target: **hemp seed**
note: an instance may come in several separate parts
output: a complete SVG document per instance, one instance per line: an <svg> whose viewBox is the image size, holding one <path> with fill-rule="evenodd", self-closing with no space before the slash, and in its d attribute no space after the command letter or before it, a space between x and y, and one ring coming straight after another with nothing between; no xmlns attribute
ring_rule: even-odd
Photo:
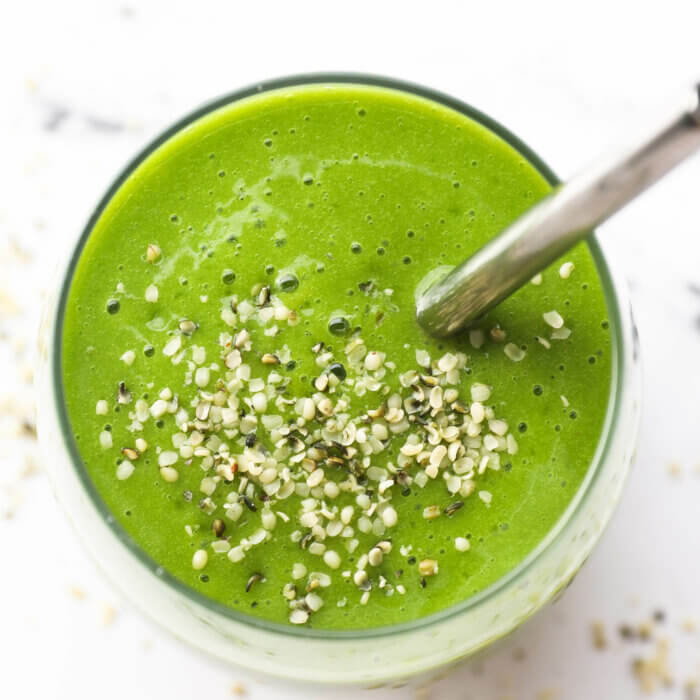
<svg viewBox="0 0 700 700"><path fill-rule="evenodd" d="M192 565L195 570L199 570L203 569L206 565L208 561L208 556L207 551L203 549L198 549L194 554L192 560Z"/></svg>
<svg viewBox="0 0 700 700"><path fill-rule="evenodd" d="M543 318L546 324L555 329L558 329L562 327L564 323L564 321L560 314L557 311L553 310L543 314Z"/></svg>
<svg viewBox="0 0 700 700"><path fill-rule="evenodd" d="M562 279L568 279L573 271L574 269L574 263L570 262L564 262L559 269L559 274Z"/></svg>
<svg viewBox="0 0 700 700"><path fill-rule="evenodd" d="M424 559L419 562L419 571L420 575L424 577L428 576L432 576L438 573L438 562L433 559Z"/></svg>
<svg viewBox="0 0 700 700"><path fill-rule="evenodd" d="M375 546L369 551L368 556L368 562L371 566L376 567L382 563L383 559L383 553L381 548Z"/></svg>
<svg viewBox="0 0 700 700"><path fill-rule="evenodd" d="M470 543L468 539L464 537L456 537L454 542L456 550L460 552L467 552L470 548Z"/></svg>
<svg viewBox="0 0 700 700"><path fill-rule="evenodd" d="M304 624L308 621L309 617L309 612L302 608L296 608L291 611L289 618L289 621L293 624Z"/></svg>
<svg viewBox="0 0 700 700"><path fill-rule="evenodd" d="M148 263L153 263L159 259L161 255L161 250L159 246L155 244L148 244L146 252L146 259Z"/></svg>

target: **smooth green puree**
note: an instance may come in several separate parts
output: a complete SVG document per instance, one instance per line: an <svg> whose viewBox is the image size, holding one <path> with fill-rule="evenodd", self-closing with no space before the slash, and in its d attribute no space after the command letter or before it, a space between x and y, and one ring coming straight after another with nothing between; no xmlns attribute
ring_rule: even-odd
<svg viewBox="0 0 700 700"><path fill-rule="evenodd" d="M76 443L90 479L119 524L154 561L197 592L242 613L278 622L334 629L375 627L412 620L463 601L496 581L524 559L555 524L578 489L596 450L610 394L611 345L603 290L589 249L582 244L487 316L476 331L445 341L426 336L414 320L414 289L430 270L462 261L547 192L550 186L523 156L483 126L446 107L394 90L350 85L315 85L272 91L217 109L173 136L146 158L118 189L92 229L74 273L64 318L62 358L65 399Z"/></svg>

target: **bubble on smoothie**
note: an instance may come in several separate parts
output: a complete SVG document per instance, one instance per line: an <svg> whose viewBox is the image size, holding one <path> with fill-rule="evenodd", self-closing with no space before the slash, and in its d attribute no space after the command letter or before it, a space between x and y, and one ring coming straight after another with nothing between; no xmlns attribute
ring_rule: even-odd
<svg viewBox="0 0 700 700"><path fill-rule="evenodd" d="M276 231L272 237L273 242L276 247L281 247L285 245L287 241L286 234L284 231Z"/></svg>
<svg viewBox="0 0 700 700"><path fill-rule="evenodd" d="M313 175L310 173L305 173L302 178L302 180L303 184L308 186L313 184L314 180Z"/></svg>
<svg viewBox="0 0 700 700"><path fill-rule="evenodd" d="M291 292L297 289L299 285L299 280L297 276L291 273L287 273L280 276L277 281L277 285L281 291L287 292Z"/></svg>
<svg viewBox="0 0 700 700"><path fill-rule="evenodd" d="M351 251L356 254L358 254L362 252L362 248L361 244L357 242L353 242L351 245Z"/></svg>
<svg viewBox="0 0 700 700"><path fill-rule="evenodd" d="M230 269L225 269L222 273L221 278L222 282L226 284L230 284L234 281L236 276L234 272Z"/></svg>
<svg viewBox="0 0 700 700"><path fill-rule="evenodd" d="M334 316L329 320L328 327L329 330L332 334L340 336L345 335L349 332L350 328L350 323L345 317L341 316Z"/></svg>
<svg viewBox="0 0 700 700"><path fill-rule="evenodd" d="M263 142L264 145L269 148L272 147L273 144L272 139L268 138L265 138Z"/></svg>

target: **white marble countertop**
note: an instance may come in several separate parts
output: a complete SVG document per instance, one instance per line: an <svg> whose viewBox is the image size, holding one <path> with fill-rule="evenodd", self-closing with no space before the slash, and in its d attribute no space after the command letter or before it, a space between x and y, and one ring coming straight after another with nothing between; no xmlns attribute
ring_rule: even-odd
<svg viewBox="0 0 700 700"><path fill-rule="evenodd" d="M4 11L0 63L3 94L0 122L0 514L1 575L0 692L4 698L190 698L227 699L242 693L254 700L328 697L329 691L258 682L177 642L138 614L102 577L82 550L53 499L30 431L33 421L30 350L46 279L57 252L66 248L119 167L163 127L204 100L256 80L295 72L344 69L393 75L449 91L506 123L564 176L600 152L625 141L665 105L676 89L700 75L697 49L700 5L692 2L639 3L590 1L586 3L480 3L478 8L440 0L427 4L376 2L237 3L208 1L197 3L116 1L55 3L27 0ZM369 697L507 700L635 698L643 692L631 669L632 658L654 656L656 641L622 641L619 624L640 624L656 610L665 611L665 621L654 626L654 639L667 638L673 688L654 691L667 698L700 698L689 686L700 672L700 598L700 444L700 218L698 214L700 160L698 156L602 229L606 249L630 279L643 352L645 399L637 461L618 512L595 553L564 597L493 652L431 686L375 691ZM594 649L590 625L602 620L608 639L605 650ZM332 693L339 700L366 696L354 690Z"/></svg>

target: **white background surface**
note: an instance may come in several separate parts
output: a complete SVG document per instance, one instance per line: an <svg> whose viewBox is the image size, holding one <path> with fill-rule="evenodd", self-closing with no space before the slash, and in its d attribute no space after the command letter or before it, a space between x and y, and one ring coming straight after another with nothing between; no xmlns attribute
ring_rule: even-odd
<svg viewBox="0 0 700 700"><path fill-rule="evenodd" d="M56 252L68 246L118 168L159 130L206 99L257 80L295 72L344 69L393 75L442 89L479 107L514 130L564 176L611 146L622 143L670 103L676 89L700 75L700 5L696 2L477 3L285 2L41 2L26 0L3 5L0 50L0 607L0 696L4 698L173 698L231 699L235 682L253 699L330 697L331 692L257 682L176 642L135 612L88 560L53 500L33 440L20 436L20 420L32 417L29 352L41 297ZM374 691L368 697L464 699L636 698L641 692L629 669L631 657L653 653L653 645L622 643L614 628L622 621L641 622L657 607L665 610L674 688L657 692L667 698L694 698L682 686L700 673L700 635L683 629L683 621L700 617L700 468L700 368L700 291L693 293L688 285L700 285L700 156L687 164L601 231L611 258L624 268L632 287L645 364L645 401L637 462L617 514L593 556L565 597L496 651L428 688ZM594 650L589 627L594 619L604 620L611 643L606 651ZM355 690L332 693L338 700L367 696ZM112 624L105 624L105 609L114 611ZM671 477L668 465L675 462L680 473Z"/></svg>

